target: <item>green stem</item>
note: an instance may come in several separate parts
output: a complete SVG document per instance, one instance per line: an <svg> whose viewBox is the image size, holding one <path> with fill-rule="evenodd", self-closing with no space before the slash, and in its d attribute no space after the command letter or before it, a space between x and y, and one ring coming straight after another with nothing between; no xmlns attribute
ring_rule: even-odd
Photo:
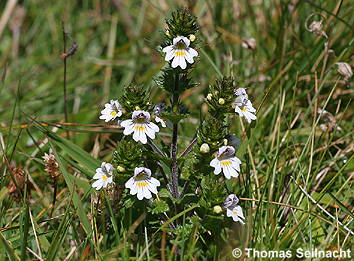
<svg viewBox="0 0 354 261"><path fill-rule="evenodd" d="M64 101L64 118L65 122L68 122L68 106L67 87L67 64L66 57L64 57L63 60L64 69L63 72L63 83ZM62 21L63 42L63 54L67 53L66 52L67 42L67 33L65 30L64 22ZM67 138L70 139L69 132L68 130L66 133L67 134Z"/></svg>
<svg viewBox="0 0 354 261"><path fill-rule="evenodd" d="M177 154L177 147L178 127L178 123L174 123L173 126L172 138L171 151L171 156L172 162L171 166L172 174L172 189L173 197L178 198L179 198L178 185L178 175ZM178 107L178 102L179 96L178 92L179 82L179 73L176 73L175 76L174 90L172 100L172 108L174 112L178 110L177 105Z"/></svg>

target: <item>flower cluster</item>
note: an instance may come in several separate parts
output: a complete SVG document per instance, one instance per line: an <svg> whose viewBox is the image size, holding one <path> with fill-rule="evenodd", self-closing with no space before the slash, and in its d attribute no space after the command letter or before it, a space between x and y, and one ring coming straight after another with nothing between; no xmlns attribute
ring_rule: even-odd
<svg viewBox="0 0 354 261"><path fill-rule="evenodd" d="M124 128L123 134L126 136L132 135L133 140L142 144L147 144L148 138L153 139L157 138L155 134L159 132L159 127L151 121L151 115L149 111L141 110L137 104L131 114L131 118L127 119L128 113L131 109L131 102L125 100L123 103L127 105L125 109L118 100L111 100L110 103L105 104L105 108L101 111L101 115L99 118L107 122L115 120L117 118L127 118L119 122L119 125ZM125 184L125 187L130 189L130 195L136 195L140 201L144 198L149 199L152 197L152 193L157 195L157 187L160 186L160 182L151 176L151 170L144 167L135 167L134 174ZM97 180L91 186L97 190L103 188L107 188L109 184L113 184L114 174L115 168L109 163L103 162L100 168L97 168L93 179ZM158 122L162 127L166 127L166 121L161 118L166 106L160 103L154 106L153 111L153 116L157 124ZM134 97L136 100L141 102L139 105L144 108L148 107L149 102L144 101L145 92L137 92L138 88L129 86L125 90L123 97L128 95L126 93L139 93L142 97ZM127 170L118 164L117 169L118 172L124 172Z"/></svg>
<svg viewBox="0 0 354 261"><path fill-rule="evenodd" d="M172 18L167 21L168 28L165 33L165 40L160 50L168 64L162 71L160 78L156 82L171 95L170 104L159 103L155 105L150 102L148 90L141 85L130 85L125 88L123 94L116 100L111 100L104 107L99 118L107 122L115 121L123 130L123 137L117 144L112 164L104 162L97 168L92 185L96 190L107 189L111 190L118 186L126 189L123 197L128 198L135 195L139 201L145 199L150 207L155 207L151 213L167 213L169 205L187 195L195 197L195 201L211 213L222 214L222 201L227 217L231 217L235 221L244 224L244 218L242 208L238 205L238 198L233 194L228 196L228 181L239 176L241 169L241 161L236 155L236 150L240 142L229 131L227 116L234 111L249 122L256 119L255 111L244 88L237 88L233 77L226 77L217 80L215 84L211 85L206 101L209 107L209 113L198 129L195 138L182 154L177 152L178 136L178 123L188 115L186 107L182 103L180 95L186 90L197 85L191 82L190 74L198 54L197 50L199 40L196 19L185 8L172 13ZM161 127L172 129L171 148L165 145L166 138L155 141ZM153 196L158 194L158 187L162 187L158 200L152 200ZM193 170L188 175L184 175L184 170L189 168ZM162 175L164 181L162 185L159 179ZM192 165L187 157L190 152ZM182 190L179 181L185 184ZM162 190L169 192L167 196ZM165 171L169 166L171 171ZM224 174L217 177L220 173Z"/></svg>
<svg viewBox="0 0 354 261"><path fill-rule="evenodd" d="M159 127L154 123L150 121L151 117L149 112L141 110L135 110L132 114L131 119L123 120L125 121L120 122L120 126L125 127L123 134L125 135L129 135L133 134L133 138L136 142L140 141L141 143L146 144L147 142L147 136L152 139L155 139L155 133L159 132ZM107 122L115 120L117 117L121 117L123 114L123 108L121 104L116 100L111 100L110 103L105 104L105 109L101 110L101 115L99 118L104 120ZM165 127L166 125L165 121L160 118L156 115L155 121Z"/></svg>
<svg viewBox="0 0 354 261"><path fill-rule="evenodd" d="M59 165L56 159L54 153L53 155L52 151L49 151L48 155L46 152L45 155L43 157L45 168L44 170L48 173L53 180L57 179L59 178L61 174L59 169Z"/></svg>

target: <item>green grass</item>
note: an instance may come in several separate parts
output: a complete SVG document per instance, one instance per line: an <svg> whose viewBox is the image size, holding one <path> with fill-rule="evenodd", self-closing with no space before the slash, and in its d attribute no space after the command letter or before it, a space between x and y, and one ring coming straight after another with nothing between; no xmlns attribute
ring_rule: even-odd
<svg viewBox="0 0 354 261"><path fill-rule="evenodd" d="M352 82L346 84L337 73L335 62L351 62L354 48L352 4L348 0L306 1L233 1L229 0L205 1L122 1L119 9L110 1L56 1L33 0L19 3L26 11L20 30L19 46L15 42L15 32L7 25L0 37L0 152L1 156L0 191L0 260L40 259L47 260L108 260L116 258L120 260L232 260L231 250L236 247L247 247L262 250L294 250L298 248L339 249L351 249L353 244L353 190L354 161L353 156L353 129ZM162 225L156 223L157 233L143 230L148 221L143 211L139 213L127 208L124 218L117 217L115 201L108 197L104 199L109 207L106 215L102 215L94 202L96 193L90 189L91 178L101 161L109 161L122 130L107 127L98 117L102 106L108 99L120 96L125 85L136 81L152 88L151 99L156 103L169 98L154 82L165 62L156 49L161 43L165 16L172 10L189 3L201 26L202 46L193 76L199 85L181 95L194 120L182 122L179 148L186 148L198 127L200 113L205 116L206 108L200 109L201 102L206 95L208 85L221 75L237 77L241 87L246 87L257 111L257 121L250 126L236 117L232 118L232 130L243 142L236 155L243 161L238 195L246 216L246 225L233 224L222 237L226 242L217 242L205 252L207 239L200 226L195 226L181 238L171 238L168 224L178 219L184 222L195 206L191 205ZM80 47L74 56L68 59L67 86L70 124L64 124L63 63L60 57L63 46L61 20ZM57 157L62 175L54 208L52 204L54 192L44 168L42 157L50 148ZM324 29L329 37L329 54L325 52L325 39L305 30L305 19L315 11L325 15ZM30 182L16 200L8 191L8 186L13 177L13 166L22 166L26 177ZM327 123L316 111L321 107L334 115L336 125L331 131L323 132L319 125ZM257 48L253 51L241 48L241 40L249 37L256 38ZM168 130L160 135L167 141L172 133ZM4 10L7 1L1 1L0 10ZM70 131L70 141L65 135ZM9 23L14 23L11 15Z"/></svg>

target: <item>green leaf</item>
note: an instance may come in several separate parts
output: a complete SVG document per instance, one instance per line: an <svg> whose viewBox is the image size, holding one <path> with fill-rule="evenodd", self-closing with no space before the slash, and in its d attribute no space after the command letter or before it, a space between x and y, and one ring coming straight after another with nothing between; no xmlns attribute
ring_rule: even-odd
<svg viewBox="0 0 354 261"><path fill-rule="evenodd" d="M155 236L157 232L158 234L158 231L163 230L169 227L168 226L168 225L177 219L200 205L197 204L193 204L192 206L179 213L165 222L163 224L155 233Z"/></svg>
<svg viewBox="0 0 354 261"><path fill-rule="evenodd" d="M335 201L343 211L351 217L354 218L354 216L352 212L339 200L330 192L329 194L332 198L334 201L335 199Z"/></svg>
<svg viewBox="0 0 354 261"><path fill-rule="evenodd" d="M188 115L189 114L169 113L165 113L164 112L163 117L166 119L170 121L175 124L178 124L181 120L186 118Z"/></svg>
<svg viewBox="0 0 354 261"><path fill-rule="evenodd" d="M83 172L89 177L87 178L92 178L95 172L95 169L99 167L100 165L100 161L96 159L95 159L88 153L75 144L68 140L61 137L55 133L50 131L47 129L40 126L37 126L37 128L50 138L50 139L53 143L59 147L72 158L89 171Z"/></svg>
<svg viewBox="0 0 354 261"><path fill-rule="evenodd" d="M72 198L74 206L75 206L77 214L86 233L87 234L91 234L91 227L86 214L87 213L84 208L80 198L76 191L74 189L75 184L74 183L71 176L67 171L63 164L61 158L57 152L51 141L48 142L52 145L51 146L54 154L58 162L60 170L70 191L72 194L73 198Z"/></svg>
<svg viewBox="0 0 354 261"><path fill-rule="evenodd" d="M20 260L20 259L16 254L13 248L9 242L5 239L1 232L0 233L0 239L4 246L9 259L12 261L17 260L15 261Z"/></svg>
<svg viewBox="0 0 354 261"><path fill-rule="evenodd" d="M170 196L170 194L168 190L164 188L162 188L162 189L158 191L159 198L160 197L165 198L169 198Z"/></svg>
<svg viewBox="0 0 354 261"><path fill-rule="evenodd" d="M161 200L155 200L152 202L151 213L153 214L157 214L169 211L169 207L167 203L165 201Z"/></svg>
<svg viewBox="0 0 354 261"><path fill-rule="evenodd" d="M55 260L56 255L58 251L66 236L67 230L72 220L72 216L69 216L69 212L67 212L63 220L60 224L60 225L53 238L52 243L49 248L46 260L52 261L50 260Z"/></svg>
<svg viewBox="0 0 354 261"><path fill-rule="evenodd" d="M27 203L26 201L26 206L22 212L21 215L21 224L20 228L21 234L21 260L26 260L26 258L27 248L26 250L27 245L30 222L29 221L29 208Z"/></svg>

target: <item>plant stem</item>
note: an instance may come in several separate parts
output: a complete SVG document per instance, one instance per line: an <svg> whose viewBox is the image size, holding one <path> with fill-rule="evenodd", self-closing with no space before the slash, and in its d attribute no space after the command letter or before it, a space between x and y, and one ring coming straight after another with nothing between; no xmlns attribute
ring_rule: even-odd
<svg viewBox="0 0 354 261"><path fill-rule="evenodd" d="M172 188L175 199L179 197L178 188L178 175L177 156L177 138L178 128L178 124L173 124L173 133L171 150L172 166Z"/></svg>
<svg viewBox="0 0 354 261"><path fill-rule="evenodd" d="M163 157L167 157L167 155L158 148L149 138L147 144L148 142L148 144L154 152L158 154Z"/></svg>
<svg viewBox="0 0 354 261"><path fill-rule="evenodd" d="M182 158L188 155L192 150L197 141L197 138L195 137L188 146L181 154L180 157Z"/></svg>
<svg viewBox="0 0 354 261"><path fill-rule="evenodd" d="M54 189L52 203L52 208L50 212L50 216L51 218L54 210L54 209L56 201L57 191L57 180L58 179L54 178L54 182L53 187Z"/></svg>
<svg viewBox="0 0 354 261"><path fill-rule="evenodd" d="M178 198L179 198L178 185L178 175L177 154L177 147L178 127L178 123L174 123L173 126L172 140L171 149L171 156L172 162L171 166L172 174L172 189L173 197ZM179 78L179 73L176 73L175 75L174 90L172 100L172 110L177 113L178 107L177 109L179 96L178 92Z"/></svg>
<svg viewBox="0 0 354 261"><path fill-rule="evenodd" d="M68 122L68 115L67 92L67 64L66 57L64 57L63 61L64 65L63 80L64 99L64 116L65 122ZM63 42L63 54L67 53L66 52L67 42L67 34L65 30L64 22L62 21ZM69 136L69 131L67 131L67 138L71 138Z"/></svg>

